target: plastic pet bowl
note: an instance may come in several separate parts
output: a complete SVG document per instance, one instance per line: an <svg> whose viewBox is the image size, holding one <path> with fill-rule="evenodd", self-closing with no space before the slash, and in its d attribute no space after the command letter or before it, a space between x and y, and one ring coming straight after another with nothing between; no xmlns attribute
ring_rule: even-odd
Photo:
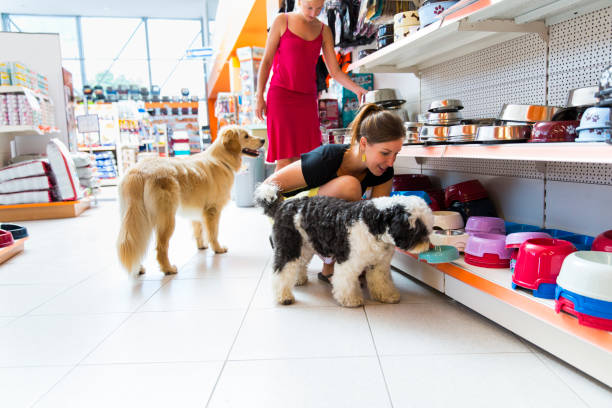
<svg viewBox="0 0 612 408"><path fill-rule="evenodd" d="M468 218L465 229L468 234L480 232L505 235L505 223L503 219L496 217L473 216Z"/></svg>
<svg viewBox="0 0 612 408"><path fill-rule="evenodd" d="M453 201L466 202L472 201L484 198L488 198L488 194L482 185L478 180L470 180L465 182L459 183L449 186L445 189L445 204L448 209Z"/></svg>
<svg viewBox="0 0 612 408"><path fill-rule="evenodd" d="M585 128L577 128L579 137L575 139L575 142L601 142L610 139L612 133L612 129L608 128L593 128L589 129Z"/></svg>
<svg viewBox="0 0 612 408"><path fill-rule="evenodd" d="M511 233L506 236L506 248L513 250L510 261L510 270L514 272L515 267L518 256L519 249L523 242L529 239L538 238L552 238L549 234L542 232L535 231L533 232L517 232ZM518 225L526 225L524 224L515 224ZM506 223L506 227L509 225Z"/></svg>
<svg viewBox="0 0 612 408"><path fill-rule="evenodd" d="M455 230L464 228L464 223L460 213L452 211L433 211L434 221L433 228L438 228L442 230Z"/></svg>
<svg viewBox="0 0 612 408"><path fill-rule="evenodd" d="M507 248L519 248L525 241L529 239L540 238L552 238L548 233L542 232L534 231L536 232L518 232L512 233L506 236L506 240L505 243Z"/></svg>
<svg viewBox="0 0 612 408"><path fill-rule="evenodd" d="M533 290L533 295L537 297L544 298L553 299L555 295L557 280L564 259L571 253L576 251L574 245L570 242L558 239L540 238L526 240L520 247L516 264L512 278L512 286L514 290L518 286Z"/></svg>
<svg viewBox="0 0 612 408"><path fill-rule="evenodd" d="M469 236L465 249L465 259L466 263L477 266L491 268L509 268L512 250L505 248L505 236L500 234L482 233L472 233Z"/></svg>
<svg viewBox="0 0 612 408"><path fill-rule="evenodd" d="M467 202L454 201L448 209L452 211L456 211L460 213L466 222L470 217L475 216L483 216L496 217L497 215L495 208L492 202L489 198L485 198L481 199Z"/></svg>
<svg viewBox="0 0 612 408"><path fill-rule="evenodd" d="M429 0L424 3L423 6L418 9L418 13L420 18L420 24L421 28L425 27L430 24L440 19L440 14L457 3L458 3L458 0L452 1L443 1Z"/></svg>
<svg viewBox="0 0 612 408"><path fill-rule="evenodd" d="M612 230L608 230L598 235L594 240L591 247L591 251L597 251L612 252Z"/></svg>
<svg viewBox="0 0 612 408"><path fill-rule="evenodd" d="M608 128L612 127L612 123L610 117L611 109L607 107L599 107L595 106L593 107L589 107L584 113L580 121L580 127L576 130L587 129L604 128Z"/></svg>
<svg viewBox="0 0 612 408"><path fill-rule="evenodd" d="M435 246L431 250L424 252L420 253L418 259L433 264L450 262L459 258L459 253L456 247L452 246L444 245L439 246Z"/></svg>
<svg viewBox="0 0 612 408"><path fill-rule="evenodd" d="M573 142L577 135L576 129L580 126L580 121L546 121L544 122L538 122L534 124L529 142Z"/></svg>
<svg viewBox="0 0 612 408"><path fill-rule="evenodd" d="M399 175L394 175L392 183L392 187L394 191L426 190L433 187L431 181L427 175L419 174L403 174Z"/></svg>
<svg viewBox="0 0 612 408"><path fill-rule="evenodd" d="M26 228L19 225L13 224L0 224L0 229L7 231L9 231L12 235L14 240L16 240L28 237L28 233Z"/></svg>
<svg viewBox="0 0 612 408"><path fill-rule="evenodd" d="M463 229L457 229L453 230L435 230L430 234L429 238L431 243L435 246L441 246L446 245L455 247L459 252L464 252L467 241L469 239L469 235L465 233Z"/></svg>
<svg viewBox="0 0 612 408"><path fill-rule="evenodd" d="M429 206L432 202L428 194L424 191L393 191L392 193L391 191L391 196L416 196L422 198Z"/></svg>
<svg viewBox="0 0 612 408"><path fill-rule="evenodd" d="M583 296L607 302L612 302L612 253L608 252L592 251L579 251L573 253L564 260L561 270L557 279L557 284L566 290L577 294Z"/></svg>
<svg viewBox="0 0 612 408"><path fill-rule="evenodd" d="M578 323L581 325L607 331L612 331L612 319L608 319L594 316L579 312L576 308L581 308L573 302L578 299L572 299L570 294L567 292L562 292L562 295L559 296L556 301L555 308L556 312L564 311L578 318Z"/></svg>
<svg viewBox="0 0 612 408"><path fill-rule="evenodd" d="M11 232L4 230L0 229L0 248L8 247L14 243L14 240L12 235Z"/></svg>
<svg viewBox="0 0 612 408"><path fill-rule="evenodd" d="M569 291L558 285L557 286L555 297L558 300L562 298L571 301L571 302L575 311L591 316L606 319L612 319L612 302L603 301L585 296Z"/></svg>
<svg viewBox="0 0 612 408"><path fill-rule="evenodd" d="M587 251L591 250L591 247L594 240L594 237L584 235L576 234L572 234L561 238L570 242L575 246L578 251Z"/></svg>
<svg viewBox="0 0 612 408"><path fill-rule="evenodd" d="M505 228L506 234L520 233L525 232L537 232L541 231L541 228L533 225L510 222L506 221L505 224Z"/></svg>

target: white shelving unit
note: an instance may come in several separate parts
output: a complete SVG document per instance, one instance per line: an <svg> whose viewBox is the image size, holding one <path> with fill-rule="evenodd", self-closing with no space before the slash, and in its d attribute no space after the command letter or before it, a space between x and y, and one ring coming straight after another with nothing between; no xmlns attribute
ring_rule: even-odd
<svg viewBox="0 0 612 408"><path fill-rule="evenodd" d="M350 65L349 70L357 72L414 73L418 75L420 70L512 39L527 33L538 33L544 40L548 39L547 26L611 5L611 0L490 0L486 2L481 1L449 15L405 38L367 56ZM483 7L487 2L491 5Z"/></svg>
<svg viewBox="0 0 612 408"><path fill-rule="evenodd" d="M476 2L415 33L352 64L349 69L358 72L391 73L414 73L420 78L419 104L424 107L437 98L466 98L473 108L472 115L491 114L502 103L547 103L553 90L555 104L560 104L570 88L592 85L597 75L609 64L610 30L610 0L492 0ZM591 235L610 228L610 217L599 217L609 206L612 189L612 145L604 143L512 143L484 145L478 144L425 146L417 145L404 146L396 163L397 168L428 175L439 181L441 186L476 178L481 180L493 198L502 203L500 214L510 221L557 227ZM575 317L554 311L554 301L536 298L530 292L511 289L511 272L507 269L490 269L474 267L461 260L446 264L430 265L418 261L411 255L397 250L391 265L427 284L612 387L612 333L579 325ZM484 112L480 99L485 100L490 111ZM533 220L526 223L517 218Z"/></svg>

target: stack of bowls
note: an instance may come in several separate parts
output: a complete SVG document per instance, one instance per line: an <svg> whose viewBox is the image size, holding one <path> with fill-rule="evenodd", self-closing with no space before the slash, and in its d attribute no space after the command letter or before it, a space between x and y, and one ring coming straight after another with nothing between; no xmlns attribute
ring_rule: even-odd
<svg viewBox="0 0 612 408"><path fill-rule="evenodd" d="M392 183L392 192L412 192L417 191L422 193L426 193L427 197L426 201L430 208L434 211L440 210L444 205L444 197L442 192L440 189L436 189L432 184L428 176L421 174L400 174L394 176Z"/></svg>
<svg viewBox="0 0 612 408"><path fill-rule="evenodd" d="M428 143L447 142L452 125L460 125L462 118L460 111L463 107L462 102L457 99L446 99L444 100L438 100L431 103L427 114L425 114L425 124L422 128L419 136L421 141Z"/></svg>
<svg viewBox="0 0 612 408"><path fill-rule="evenodd" d="M508 268L510 265L510 260L512 252L510 249L506 249L505 244L506 237L502 234L492 233L477 232L475 233L469 233L469 237L465 249L465 262L471 265L488 268Z"/></svg>
<svg viewBox="0 0 612 408"><path fill-rule="evenodd" d="M478 180L470 180L449 186L445 190L445 204L446 208L460 213L466 222L471 216L488 216L495 217L497 213L493 204L489 197L487 192Z"/></svg>
<svg viewBox="0 0 612 408"><path fill-rule="evenodd" d="M446 245L455 247L458 251L463 252L465 248L468 238L468 234L463 230L464 224L463 218L458 212L448 211L433 211L434 221L434 230L430 236L430 242L435 246L442 246Z"/></svg>
<svg viewBox="0 0 612 408"><path fill-rule="evenodd" d="M394 41L394 24L386 24L378 26L377 37L377 49L383 48L393 43Z"/></svg>
<svg viewBox="0 0 612 408"><path fill-rule="evenodd" d="M578 317L578 324L603 330L612 331L612 252L586 251L579 251L569 254L564 260L557 281L557 286L555 294L556 304L556 312L558 313L562 310Z"/></svg>
<svg viewBox="0 0 612 408"><path fill-rule="evenodd" d="M412 33L417 31L420 25L418 11L414 10L415 11L405 11L394 15L394 43L402 39Z"/></svg>
<svg viewBox="0 0 612 408"><path fill-rule="evenodd" d="M468 234L479 233L477 232L491 233L496 234L505 235L505 221L502 219L497 217L477 216L473 216L468 218L465 229Z"/></svg>
<svg viewBox="0 0 612 408"><path fill-rule="evenodd" d="M447 139L449 142L456 143L473 143L476 139L477 131L479 126L475 124L464 124L462 125L458 125L450 126Z"/></svg>
<svg viewBox="0 0 612 408"><path fill-rule="evenodd" d="M12 234L8 231L0 229L0 248L8 247L9 246L13 244L14 244L14 239Z"/></svg>
<svg viewBox="0 0 612 408"><path fill-rule="evenodd" d="M418 122L404 122L404 126L406 131L406 135L405 137L404 144L415 144L420 143L419 138L419 134L422 124Z"/></svg>
<svg viewBox="0 0 612 408"><path fill-rule="evenodd" d="M555 298L556 281L564 259L571 253L577 251L572 243L568 241L558 239L542 238L533 238L525 241L520 245L518 256L512 278L512 289L520 287L532 290L535 297L551 299Z"/></svg>
<svg viewBox="0 0 612 408"><path fill-rule="evenodd" d="M587 109L584 113L580 121L580 127L577 128L578 134L578 138L574 140L577 142L599 142L609 140L612 134L611 109L610 107L602 106L595 106Z"/></svg>

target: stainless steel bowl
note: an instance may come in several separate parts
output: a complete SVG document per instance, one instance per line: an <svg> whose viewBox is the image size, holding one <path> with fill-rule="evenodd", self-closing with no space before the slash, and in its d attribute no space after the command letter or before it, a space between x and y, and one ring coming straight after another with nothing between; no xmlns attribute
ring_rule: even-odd
<svg viewBox="0 0 612 408"><path fill-rule="evenodd" d="M397 100L395 89L386 88L384 89L373 90L366 93L365 98L365 103L373 103L390 100Z"/></svg>
<svg viewBox="0 0 612 408"><path fill-rule="evenodd" d="M427 122L430 124L455 124L462 119L462 114L459 112L441 112L437 113L427 113Z"/></svg>
<svg viewBox="0 0 612 408"><path fill-rule="evenodd" d="M478 128L476 138L477 141L484 142L496 142L519 141L528 140L531 134L531 126L483 126Z"/></svg>
<svg viewBox="0 0 612 408"><path fill-rule="evenodd" d="M598 98L595 97L595 95L599 90L599 86L592 86L590 87L578 88L570 90L568 95L567 106L568 107L592 106L598 103Z"/></svg>
<svg viewBox="0 0 612 408"><path fill-rule="evenodd" d="M433 113L448 112L455 112L459 110L463 109L463 105L461 101L457 99L443 99L445 100L432 101L429 107L428 111Z"/></svg>
<svg viewBox="0 0 612 408"><path fill-rule="evenodd" d="M419 132L417 132L407 131L405 136L404 143L405 144L411 144L420 143L419 136Z"/></svg>
<svg viewBox="0 0 612 408"><path fill-rule="evenodd" d="M421 127L419 134L419 139L422 141L444 141L448 138L449 127L445 126L432 126L426 125Z"/></svg>
<svg viewBox="0 0 612 408"><path fill-rule="evenodd" d="M498 119L506 121L521 122L527 122L531 123L541 121L550 121L556 110L560 109L560 107L539 105L527 105L505 104L502 108Z"/></svg>
<svg viewBox="0 0 612 408"><path fill-rule="evenodd" d="M477 125L455 125L450 127L448 135L449 138L458 137L464 138L467 136L471 136L475 137L479 126Z"/></svg>

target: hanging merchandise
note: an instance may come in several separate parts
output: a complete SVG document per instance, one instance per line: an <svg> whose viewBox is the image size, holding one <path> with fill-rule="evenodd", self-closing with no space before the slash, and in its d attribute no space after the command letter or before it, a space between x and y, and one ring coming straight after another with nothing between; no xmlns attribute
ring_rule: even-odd
<svg viewBox="0 0 612 408"><path fill-rule="evenodd" d="M291 12L294 10L295 6L295 0L281 0L279 11L279 13L284 13Z"/></svg>

